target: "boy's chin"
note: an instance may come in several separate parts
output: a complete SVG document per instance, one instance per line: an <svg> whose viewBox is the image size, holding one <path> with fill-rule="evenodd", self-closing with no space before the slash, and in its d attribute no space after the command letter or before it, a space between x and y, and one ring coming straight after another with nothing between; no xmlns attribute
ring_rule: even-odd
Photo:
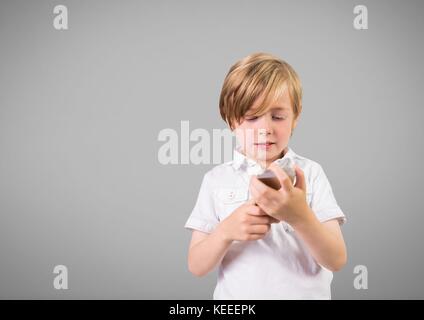
<svg viewBox="0 0 424 320"><path fill-rule="evenodd" d="M284 151L278 152L277 152L259 151L257 153L253 155L253 158L255 158L260 161L268 161L273 160L279 157L279 155Z"/></svg>

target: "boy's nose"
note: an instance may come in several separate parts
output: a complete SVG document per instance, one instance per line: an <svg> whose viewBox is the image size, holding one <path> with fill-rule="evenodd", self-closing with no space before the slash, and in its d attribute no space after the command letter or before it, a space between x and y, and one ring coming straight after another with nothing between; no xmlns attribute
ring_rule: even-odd
<svg viewBox="0 0 424 320"><path fill-rule="evenodd" d="M266 135L271 134L273 129L272 126L273 125L271 120L267 119L267 117L263 117L258 130L259 135Z"/></svg>
<svg viewBox="0 0 424 320"><path fill-rule="evenodd" d="M266 135L264 136L271 134L271 131L269 129L265 128L261 128L259 129L258 130L258 134L259 136L263 136Z"/></svg>

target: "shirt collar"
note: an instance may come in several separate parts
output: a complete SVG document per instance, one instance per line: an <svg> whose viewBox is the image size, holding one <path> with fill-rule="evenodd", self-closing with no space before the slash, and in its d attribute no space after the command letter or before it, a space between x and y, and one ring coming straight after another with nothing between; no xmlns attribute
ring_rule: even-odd
<svg viewBox="0 0 424 320"><path fill-rule="evenodd" d="M233 167L237 170L242 170L246 171L250 174L258 174L262 173L263 169L256 161L247 157L241 152L241 149L238 145L234 150L233 155L233 159L232 163ZM289 147L287 147L287 151L284 155L283 157L279 158L279 159L290 158L294 159L295 155L296 155L293 150ZM277 158L274 162L278 160Z"/></svg>

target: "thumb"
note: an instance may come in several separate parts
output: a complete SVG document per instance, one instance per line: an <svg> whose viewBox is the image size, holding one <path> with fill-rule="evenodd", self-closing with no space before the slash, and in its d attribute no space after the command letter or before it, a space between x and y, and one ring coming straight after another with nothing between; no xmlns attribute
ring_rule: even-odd
<svg viewBox="0 0 424 320"><path fill-rule="evenodd" d="M304 173L302 169L297 165L295 165L296 181L295 187L297 187L301 189L306 192L306 185Z"/></svg>
<svg viewBox="0 0 424 320"><path fill-rule="evenodd" d="M251 198L247 200L245 204L247 206L252 205L256 205L256 203L255 199Z"/></svg>

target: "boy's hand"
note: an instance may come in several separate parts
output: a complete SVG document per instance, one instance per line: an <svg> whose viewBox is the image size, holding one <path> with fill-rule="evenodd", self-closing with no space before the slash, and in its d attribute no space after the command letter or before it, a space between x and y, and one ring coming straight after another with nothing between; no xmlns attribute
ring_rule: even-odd
<svg viewBox="0 0 424 320"><path fill-rule="evenodd" d="M225 240L230 241L237 240L241 241L252 240L257 240L263 238L269 230L271 223L275 223L279 221L265 213L260 207L256 206L254 200L250 200L239 207L229 216L220 223L218 227Z"/></svg>
<svg viewBox="0 0 424 320"><path fill-rule="evenodd" d="M253 198L259 207L265 211L269 215L279 220L283 220L293 225L301 221L311 214L311 211L306 201L306 184L303 171L296 165L295 167L296 177L296 183L294 187L289 177L280 167L273 162L269 167L270 170L274 171L281 185L280 190L275 190L265 185L254 176L252 177L249 188Z"/></svg>

